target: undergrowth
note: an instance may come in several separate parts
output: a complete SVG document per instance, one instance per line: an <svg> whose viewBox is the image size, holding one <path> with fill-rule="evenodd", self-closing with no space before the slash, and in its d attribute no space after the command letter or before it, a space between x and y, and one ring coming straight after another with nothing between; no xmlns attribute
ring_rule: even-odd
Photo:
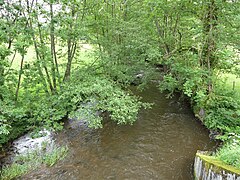
<svg viewBox="0 0 240 180"><path fill-rule="evenodd" d="M232 133L229 136L229 141L226 143L220 148L218 150L215 155L216 158L220 160L229 165L235 166L236 167L240 169L240 140L240 136L236 134Z"/></svg>

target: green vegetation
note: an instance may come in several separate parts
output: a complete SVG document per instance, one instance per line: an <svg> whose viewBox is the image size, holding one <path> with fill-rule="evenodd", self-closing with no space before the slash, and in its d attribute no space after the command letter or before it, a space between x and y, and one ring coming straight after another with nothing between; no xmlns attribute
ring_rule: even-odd
<svg viewBox="0 0 240 180"><path fill-rule="evenodd" d="M234 95L236 98L240 98L240 78L233 74L224 74L223 79L225 76L226 80L226 87L228 87L228 89L232 89L234 91Z"/></svg>
<svg viewBox="0 0 240 180"><path fill-rule="evenodd" d="M56 2L38 2L30 3L30 1L18 2L5 1L1 7L0 48L1 62L0 67L1 71L0 96L0 146L26 132L40 127L51 128L55 130L61 130L62 126L62 119L67 116L78 117L88 122L89 127L97 128L102 126L103 118L95 113L107 111L110 114L111 118L119 124L133 123L136 120L138 111L142 106L146 107L146 104L140 102L138 97L133 96L130 92L123 90L131 83L139 69L147 68L144 66L129 66L128 62L125 66L122 63L118 64L118 60L112 60L106 50L99 50L103 48L103 40L99 40L95 32L99 27L93 27L88 24L96 23L95 16L100 7L95 7L94 2L84 2L80 4L77 2ZM49 12L43 11L45 7L49 7ZM128 66L128 75L124 72ZM59 6L58 12L53 9ZM91 107L84 105L93 104ZM51 19L45 19L48 15ZM119 72L115 70L122 68Z"/></svg>
<svg viewBox="0 0 240 180"><path fill-rule="evenodd" d="M40 167L41 166L45 165L46 166L53 166L57 161L62 159L66 156L68 149L67 147L58 147L55 145L50 148L52 149L40 149L32 151L22 155L19 155L14 158L14 162L9 166L3 167L0 178L3 180L7 180L16 178L25 174L28 172Z"/></svg>
<svg viewBox="0 0 240 180"><path fill-rule="evenodd" d="M200 154L198 153L195 155L198 156L202 159L207 163L210 165L214 165L214 167L213 167L216 172L223 170L231 172L236 174L240 174L240 172L239 168L237 168L227 164L221 160L220 160L217 158L212 156Z"/></svg>
<svg viewBox="0 0 240 180"><path fill-rule="evenodd" d="M26 132L40 127L51 128L55 130L62 130L62 119L66 117L77 117L86 121L91 128L100 128L104 120L101 116L101 112L108 112L112 120L119 124L132 124L137 119L137 115L140 108L148 106L126 89L137 80L137 75L142 74L143 78L139 82L144 85L152 79L161 79L159 86L160 90L169 92L169 96L176 91L180 92L189 100L195 113L210 130L215 133L216 137L228 143L230 133L240 134L239 78L233 86L232 79L239 76L239 52L240 2L236 1L208 0L201 1L193 0L163 0L159 1L149 0L139 1L115 0L97 1L93 0L59 1L52 0L40 1L35 0L13 1L0 1L0 136L0 144L3 144ZM91 51L85 51L81 48L82 44L89 44ZM161 70L161 74L155 70L157 66Z"/></svg>
<svg viewBox="0 0 240 180"><path fill-rule="evenodd" d="M232 165L240 169L240 158L239 160L240 154L240 136L236 134L232 133L230 133L228 137L229 139L227 143L226 143L216 152L215 157L225 163L225 164Z"/></svg>

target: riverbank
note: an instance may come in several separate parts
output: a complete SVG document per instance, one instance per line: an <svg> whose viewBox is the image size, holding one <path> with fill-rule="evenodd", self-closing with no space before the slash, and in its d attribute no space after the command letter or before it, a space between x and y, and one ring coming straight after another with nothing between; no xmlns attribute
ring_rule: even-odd
<svg viewBox="0 0 240 180"><path fill-rule="evenodd" d="M67 146L60 146L55 143L54 135L51 131L43 130L36 133L30 132L20 137L13 141L6 151L5 156L0 159L1 165L0 170L1 168L0 179L4 180L8 180L16 178L21 176L43 166L51 167L57 162L62 159L67 155L68 150Z"/></svg>
<svg viewBox="0 0 240 180"><path fill-rule="evenodd" d="M232 148L231 144L235 143L240 144L240 140L238 137L240 133L240 102L238 96L240 91L239 87L240 81L232 73L230 77L229 74L224 74L224 76L222 71L218 70L212 72L211 76L206 76L207 71L205 71L200 68L193 65L188 69L183 68L185 64L185 61L179 62L177 60L176 64L173 59L173 62L169 65L170 73L164 73L164 77L162 82L160 82L159 86L162 91L166 90L167 91L171 94L176 91L181 92L183 96L187 98L191 104L194 113L197 118L209 129L211 138L221 140L225 145L222 147L229 146L229 147L224 148L225 152L231 152ZM234 166L236 159L239 159L239 155L234 157L234 162L231 160L234 156L226 156L225 162ZM223 152L221 146L218 152ZM193 59L190 59L189 62L193 61ZM225 78L229 76L229 79ZM237 67L232 67L237 69Z"/></svg>
<svg viewBox="0 0 240 180"><path fill-rule="evenodd" d="M12 163L8 165L2 167L0 175L1 180L8 180L17 178L36 169L40 168L43 166L50 167L60 160L61 160L66 156L68 149L67 147L58 147L55 145L51 145L51 148L47 148L47 150L43 148L34 150L32 150L24 154L15 156Z"/></svg>
<svg viewBox="0 0 240 180"><path fill-rule="evenodd" d="M80 121L72 120L66 122L64 128L56 137L56 142L60 144L69 144L69 149L67 157L50 168L40 168L22 177L24 179L32 179L37 176L40 179L87 179L98 179L117 178L122 179L126 178L137 179L141 177L145 179L174 179L181 178L187 180L193 179L193 161L195 154L198 149L209 150L213 150L217 147L214 141L210 141L208 131L194 116L191 110L188 102L180 100L178 95L174 96L168 100L165 93L161 93L155 84L149 86L142 92L133 87L134 94L141 97L143 102L149 102L154 103L152 108L140 111L136 122L131 125L125 125L119 126L106 117L103 123L103 128L97 129L88 128L86 123Z"/></svg>
<svg viewBox="0 0 240 180"><path fill-rule="evenodd" d="M152 95L150 96L153 96L157 99L154 99L155 104L156 103L159 103L159 100L164 100L157 94L160 92L155 92L155 90L148 93ZM178 102L174 100L175 101L169 100L172 101L169 105L167 106L171 109L173 107L168 106L174 104L176 103L178 105L174 108L178 108L178 110L176 109L177 112L181 111L182 107L183 108L181 104L183 103L179 102ZM153 100L146 98L150 95L145 95L147 94L143 95L147 97L143 97L143 99L142 100L146 102L152 101ZM153 90L155 87L151 86L146 89L150 89ZM192 113L191 109L189 112L189 110L185 112L185 111L182 113ZM186 126L188 124L186 123L181 125L183 126L182 127ZM153 114L154 114L158 113L158 109L157 111L154 111ZM200 147L196 150L204 150L200 148L202 147ZM140 92L138 93L136 94L142 96ZM80 130L82 125L80 123ZM187 107L190 108L188 103ZM204 122L204 119L202 119L202 122ZM220 134L216 134L214 135L219 135ZM190 129L189 127L188 132ZM161 126L161 124L158 125ZM72 129L72 128L73 127L69 128ZM63 139L65 138L63 137L62 137ZM205 116L206 118L206 113ZM153 85L155 86L155 84ZM157 91L159 91L158 89ZM165 94L164 96L166 96ZM175 111L174 109L173 111ZM217 136L213 136L215 137ZM183 136L182 138L184 138ZM42 163L43 165L43 162Z"/></svg>
<svg viewBox="0 0 240 180"><path fill-rule="evenodd" d="M239 100L240 88L240 78L232 74L225 74L220 77L224 77L223 81L217 81L214 92L210 95L209 100L206 100L205 104L205 109L211 109L206 111L205 112L204 108L198 108L198 110L195 109L195 113L198 118L200 118L203 123L213 132L211 137L221 140L223 144L212 157L220 160L227 165L231 165L239 169L240 167L239 158L240 160L240 149L239 151L240 143L240 137L239 124L240 126L239 118L240 104Z"/></svg>

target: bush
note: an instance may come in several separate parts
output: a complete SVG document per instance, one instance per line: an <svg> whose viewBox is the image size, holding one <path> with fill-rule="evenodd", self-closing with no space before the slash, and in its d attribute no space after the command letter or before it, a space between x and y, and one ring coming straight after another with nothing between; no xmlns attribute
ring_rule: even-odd
<svg viewBox="0 0 240 180"><path fill-rule="evenodd" d="M204 122L206 126L210 129L218 130L219 131L224 135L225 133L234 132L237 130L240 125L240 100L236 99L234 94L233 91L228 89L225 85L218 81L215 87L214 92L210 94L205 102L204 107L206 111L206 117L204 118Z"/></svg>
<svg viewBox="0 0 240 180"><path fill-rule="evenodd" d="M67 86L69 91L65 91L63 96L67 97L66 93L71 92L73 104L76 104L76 107L72 109L71 113L71 117L77 117L78 119L82 119L88 123L89 127L97 128L102 127L102 117L96 112L102 112L106 111L110 113L111 120L115 121L119 124L127 124L127 123L131 124L136 121L138 112L141 107L148 107L148 104L140 102L138 98L121 89L121 87L111 80L103 76L99 76L85 75L89 77L84 80L80 83L76 85L71 85L71 83Z"/></svg>

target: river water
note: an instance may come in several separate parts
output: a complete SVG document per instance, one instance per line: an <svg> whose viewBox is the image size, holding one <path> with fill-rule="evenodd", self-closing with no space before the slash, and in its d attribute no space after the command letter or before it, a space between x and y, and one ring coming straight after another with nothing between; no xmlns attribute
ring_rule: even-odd
<svg viewBox="0 0 240 180"><path fill-rule="evenodd" d="M135 94L141 96L145 102L150 102L155 103L151 109L141 110L137 122L132 125L119 126L112 122L107 120L102 129L94 130L87 128L84 123L77 121L72 121L67 124L65 130L58 135L56 141L62 145L67 144L69 148L69 153L66 158L50 168L44 167L24 176L19 179L73 180L94 180L109 179L120 180L124 179L137 180L147 180L151 179L170 180L187 180L193 179L193 174L192 176L194 157L197 150L211 150L215 148L216 143L210 141L208 131L194 117L188 104L180 101L176 96L171 99L166 99L164 94L160 93L159 90L152 85L143 92L136 91Z"/></svg>

